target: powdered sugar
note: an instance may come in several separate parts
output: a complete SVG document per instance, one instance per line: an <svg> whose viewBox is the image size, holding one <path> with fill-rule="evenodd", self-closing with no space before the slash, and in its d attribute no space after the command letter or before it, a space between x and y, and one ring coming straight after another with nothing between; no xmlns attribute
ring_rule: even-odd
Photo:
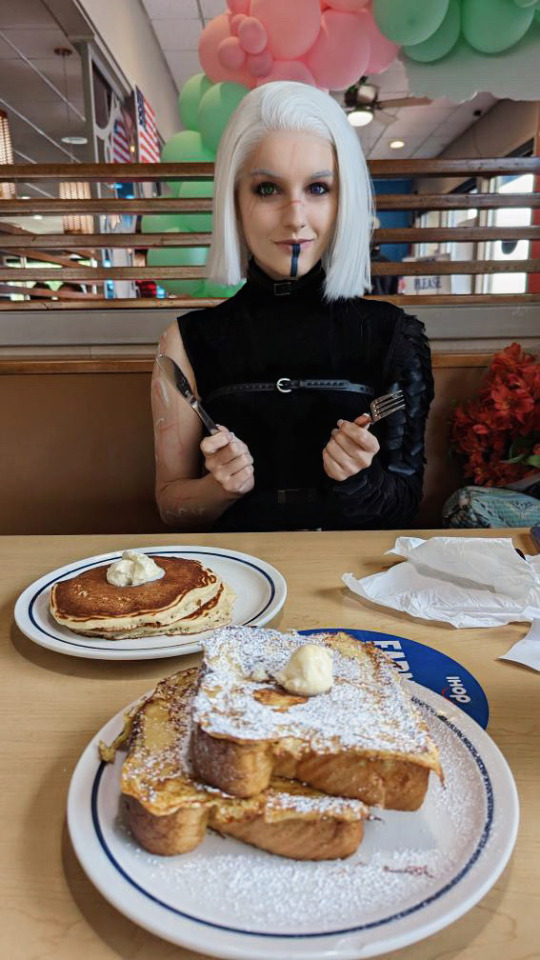
<svg viewBox="0 0 540 960"><path fill-rule="evenodd" d="M266 854L262 860L249 860L249 869L241 867L238 855L228 852L225 848L213 852L211 870L208 861L191 857L179 872L172 873L166 864L155 862L151 865L150 877L153 883L173 883L169 894L183 899L189 889L204 889L204 897L219 903L226 897L228 923L245 924L247 929L259 932L277 928L282 933L308 929L313 932L323 930L330 922L338 927L371 921L384 904L412 903L426 894L443 863L439 851L421 854L413 849L390 853L374 853L368 862L360 853L348 861L318 862L301 862L281 859L277 868L279 858Z"/></svg>
<svg viewBox="0 0 540 960"><path fill-rule="evenodd" d="M317 794L312 795L282 792L271 789L267 792L266 807L267 811L294 811L300 814L316 814L323 817L331 817L347 819L361 819L368 811L367 807L360 801Z"/></svg>
<svg viewBox="0 0 540 960"><path fill-rule="evenodd" d="M253 680L264 670L269 677L278 677L294 650L307 641L298 633L285 634L261 628L229 627L218 630L204 642L206 671L194 702L194 718L210 734L251 741L296 737L308 742L315 751L321 753L350 748L386 751L401 754L429 754L432 745L392 664L368 645L358 644L356 656L344 656L334 635L310 636L310 642L327 646L333 653L334 683L331 691L290 706L285 712L279 712L258 701L252 694L266 685Z"/></svg>

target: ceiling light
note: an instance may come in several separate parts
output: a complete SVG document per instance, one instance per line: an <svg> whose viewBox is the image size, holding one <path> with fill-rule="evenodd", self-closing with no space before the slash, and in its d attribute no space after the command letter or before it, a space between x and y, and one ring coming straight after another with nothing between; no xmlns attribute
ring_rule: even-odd
<svg viewBox="0 0 540 960"><path fill-rule="evenodd" d="M43 216L39 214L35 214L37 215L33 215L33 219L40 220L44 219L43 218Z"/></svg>
<svg viewBox="0 0 540 960"><path fill-rule="evenodd" d="M61 142L73 145L84 145L88 143L88 139L83 136L73 136L70 135L61 137Z"/></svg>
<svg viewBox="0 0 540 960"><path fill-rule="evenodd" d="M362 127L368 125L373 119L373 111L367 107L359 107L348 114L348 119L350 124L355 127Z"/></svg>
<svg viewBox="0 0 540 960"><path fill-rule="evenodd" d="M400 149L404 147L406 143L402 140L397 139L392 141L391 141L389 145L391 149Z"/></svg>

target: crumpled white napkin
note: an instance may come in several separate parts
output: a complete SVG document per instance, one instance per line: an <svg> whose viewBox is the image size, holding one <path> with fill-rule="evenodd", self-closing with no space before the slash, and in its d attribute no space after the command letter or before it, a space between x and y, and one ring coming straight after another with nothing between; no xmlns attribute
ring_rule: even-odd
<svg viewBox="0 0 540 960"><path fill-rule="evenodd" d="M528 557L525 561L517 554L509 538L434 537L428 540L412 537L398 537L394 547L386 553L405 557L407 562L396 565L389 570L358 580L350 573L343 574L342 580L354 593L371 601L423 619L444 621L458 628L501 626L513 621L531 621L540 618L540 556Z"/></svg>

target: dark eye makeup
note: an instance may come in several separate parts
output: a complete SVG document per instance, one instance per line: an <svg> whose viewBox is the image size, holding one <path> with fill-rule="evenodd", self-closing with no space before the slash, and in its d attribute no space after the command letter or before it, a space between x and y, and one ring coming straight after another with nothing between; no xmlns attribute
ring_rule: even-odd
<svg viewBox="0 0 540 960"><path fill-rule="evenodd" d="M263 181L253 186L253 191L256 195L264 198L273 196L280 191L276 184L270 181ZM311 196L324 196L330 192L330 185L321 181L317 181L308 185L307 190Z"/></svg>

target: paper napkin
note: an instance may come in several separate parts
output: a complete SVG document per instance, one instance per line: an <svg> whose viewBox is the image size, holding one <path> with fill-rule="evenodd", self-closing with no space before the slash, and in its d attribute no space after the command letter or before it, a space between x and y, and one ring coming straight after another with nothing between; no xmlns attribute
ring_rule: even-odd
<svg viewBox="0 0 540 960"><path fill-rule="evenodd" d="M354 593L373 602L423 619L444 621L458 628L501 626L513 621L532 621L540 618L540 556L522 558L517 554L510 538L435 537L428 540L412 537L398 537L393 548L386 553L404 557L406 562L398 564L389 570L359 580L351 573L345 573L341 579Z"/></svg>
<svg viewBox="0 0 540 960"><path fill-rule="evenodd" d="M500 656L499 659L515 661L540 672L540 620L535 620L532 625L530 631L505 654Z"/></svg>

